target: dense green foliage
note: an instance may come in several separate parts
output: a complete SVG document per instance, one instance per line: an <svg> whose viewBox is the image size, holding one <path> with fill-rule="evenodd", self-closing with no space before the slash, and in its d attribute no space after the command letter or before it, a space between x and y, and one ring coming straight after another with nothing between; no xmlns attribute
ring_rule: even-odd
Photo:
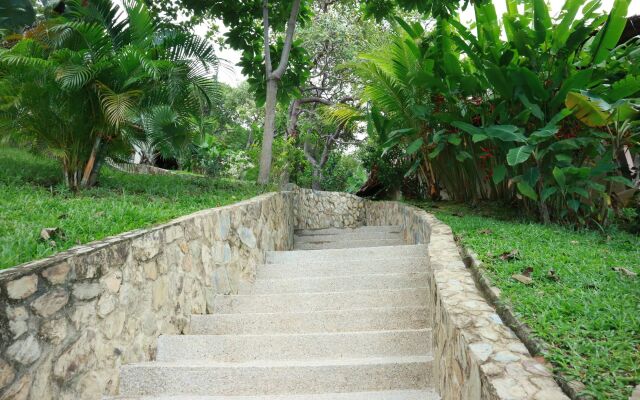
<svg viewBox="0 0 640 400"><path fill-rule="evenodd" d="M96 182L102 161L109 155L129 155L133 145L149 143L163 154L187 147L198 130L198 122L211 106L216 94L214 82L206 76L216 67L217 59L211 45L189 32L162 30L152 22L149 12L139 0L126 1L121 9L109 0L99 0L86 4L76 1L68 1L65 15L42 21L9 49L0 51L0 119L4 124L2 134L13 133L16 141L29 140L37 146L45 148L61 160L66 184L73 189L90 186Z"/></svg>
<svg viewBox="0 0 640 400"><path fill-rule="evenodd" d="M479 255L493 284L498 287L504 300L512 305L521 321L530 326L535 335L547 344L548 350L543 356L569 381L576 380L586 385L585 394L597 399L628 399L634 387L640 380L640 354L637 350L640 345L640 289L637 279L615 271L613 267L622 267L640 274L640 237L620 232L608 237L589 231L578 232L555 225L545 226L531 223L522 217L517 209L487 204L474 208L441 202L418 204L449 225L464 245L470 247ZM528 267L532 268L533 285L525 285L510 277L514 274L520 274ZM499 255L514 250L520 252L517 260L503 261Z"/></svg>
<svg viewBox="0 0 640 400"><path fill-rule="evenodd" d="M419 23L408 23L398 19L399 31L391 45L363 56L361 63L353 65L366 82L363 96L385 120L385 131L377 134L388 139L383 148L399 146L413 162L408 174L416 172L434 199L439 197L441 187L450 198L462 200L496 199L519 202L521 207L545 220L567 221L573 224L602 226L611 221L612 210L625 204L635 192L632 182L624 176L617 157L626 151L636 154L639 142L638 101L640 94L638 39L616 48L629 1L617 0L609 17L596 11L599 2L568 0L560 16L552 19L543 0L526 0L524 11L512 0L500 25L492 2L475 4L477 30L474 34L454 19L438 19L434 29L425 31ZM355 110L342 109L333 114L336 119L362 118Z"/></svg>
<svg viewBox="0 0 640 400"><path fill-rule="evenodd" d="M35 22L36 15L33 6L29 0L0 0L0 29L15 30L19 31L29 26Z"/></svg>
<svg viewBox="0 0 640 400"><path fill-rule="evenodd" d="M70 192L63 184L59 166L52 160L30 154L22 150L0 147L0 205L0 269L48 256L75 246L124 232L157 224L200 210L230 204L259 194L261 190L252 183L229 180L217 180L189 175L161 176L132 175L105 168L99 186L76 193ZM64 234L54 239L55 245L40 239L40 231L44 228L60 228Z"/></svg>

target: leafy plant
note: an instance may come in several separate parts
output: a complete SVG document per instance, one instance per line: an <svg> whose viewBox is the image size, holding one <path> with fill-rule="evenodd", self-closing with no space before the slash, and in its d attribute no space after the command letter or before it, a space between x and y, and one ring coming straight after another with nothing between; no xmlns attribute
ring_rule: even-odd
<svg viewBox="0 0 640 400"><path fill-rule="evenodd" d="M138 141L151 142L162 155L191 145L192 135L197 132L194 120L203 117L216 98L216 84L206 76L218 65L213 47L204 40L186 32L161 30L156 26L144 4L138 0L126 0L122 8L107 0L97 0L85 5L78 1L68 1L65 16L42 22L30 31L10 49L0 51L0 118L10 131L34 140L62 161L66 185L75 190L95 184L103 159L109 155L126 157Z"/></svg>
<svg viewBox="0 0 640 400"><path fill-rule="evenodd" d="M501 25L492 2L474 3L477 33L473 34L455 19L439 19L433 31L426 31L420 25L398 20L398 33L388 48L364 56L358 71L367 83L362 96L380 110L393 127L383 148L401 147L412 162L409 174L416 173L435 199L441 189L451 198L470 201L489 199L520 202L523 208L540 216L544 221L557 220L579 225L608 223L617 192L627 191L632 182L622 176L617 158L620 153L638 148L638 101L633 97L640 95L637 40L615 48L621 32L619 25L629 6L628 0L617 0L609 17L597 12L598 1L567 0L559 17L552 18L543 0L527 0L522 14L514 1L510 3Z"/></svg>

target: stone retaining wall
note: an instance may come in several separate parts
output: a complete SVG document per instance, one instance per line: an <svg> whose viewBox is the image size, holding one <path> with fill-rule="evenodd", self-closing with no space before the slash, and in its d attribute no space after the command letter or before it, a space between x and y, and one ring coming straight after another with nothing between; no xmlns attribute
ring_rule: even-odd
<svg viewBox="0 0 640 400"><path fill-rule="evenodd" d="M407 243L429 243L431 272L429 285L434 333L435 380L444 400L503 400L512 399L561 400L566 399L545 367L531 357L524 346L505 325L482 297L458 253L450 228L420 209L395 202L372 202L349 195L296 189L291 192L264 195L235 205L200 212L151 229L134 231L71 250L53 257L0 272L0 400L100 399L103 394L114 394L118 385L118 369L121 364L149 360L154 357L158 335L182 333L190 314L207 313L215 295L241 292L254 279L256 266L263 262L266 250L286 250L292 247L294 228L309 229L371 225L403 225Z"/></svg>
<svg viewBox="0 0 640 400"><path fill-rule="evenodd" d="M494 310L481 295L470 272L465 266L457 248L451 229L433 216L418 208L395 202L368 202L366 206L366 225L404 225L405 238L409 244L429 244L430 267L429 286L430 307L433 330L433 346L435 362L434 377L443 400L525 400L568 400L546 367L531 357L526 347L509 328L505 326Z"/></svg>
<svg viewBox="0 0 640 400"><path fill-rule="evenodd" d="M346 227L351 228L362 226L365 224L365 206L366 200L356 196L344 193L315 191L307 189L296 189L297 197L295 212L297 229L320 229L333 227L338 228Z"/></svg>
<svg viewBox="0 0 640 400"><path fill-rule="evenodd" d="M85 246L81 246L53 257L0 272L0 400L78 400L101 399L103 394L114 394L118 386L118 367L123 364L153 359L158 335L180 333L188 322L189 315L206 313L215 294L237 293L254 278L256 265L263 263L265 250L286 250L292 247L294 222L293 205L295 196L292 192L265 195L227 207L203 211L154 228L124 234Z"/></svg>

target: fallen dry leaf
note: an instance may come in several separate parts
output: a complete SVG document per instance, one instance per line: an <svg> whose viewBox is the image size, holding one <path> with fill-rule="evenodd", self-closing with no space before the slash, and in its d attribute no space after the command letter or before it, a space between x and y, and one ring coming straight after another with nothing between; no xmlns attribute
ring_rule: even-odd
<svg viewBox="0 0 640 400"><path fill-rule="evenodd" d="M570 243L573 244L579 244L579 242L575 240L571 240Z"/></svg>
<svg viewBox="0 0 640 400"><path fill-rule="evenodd" d="M615 271L629 277L636 277L637 275L638 274L626 268L622 267L614 267L611 269Z"/></svg>
<svg viewBox="0 0 640 400"><path fill-rule="evenodd" d="M524 276L529 277L531 277L531 273L532 273L534 269L532 269L534 268L529 266L523 270L521 274Z"/></svg>
<svg viewBox="0 0 640 400"><path fill-rule="evenodd" d="M56 227L57 228L43 228L40 233L40 236L41 240L46 241L51 241L56 238L62 238L64 237L64 233L61 229Z"/></svg>
<svg viewBox="0 0 640 400"><path fill-rule="evenodd" d="M509 252L506 252L502 253L499 257L501 260L506 261L518 260L520 258L519 255L519 251L516 249L513 250Z"/></svg>
<svg viewBox="0 0 640 400"><path fill-rule="evenodd" d="M533 279L528 276L523 275L519 274L516 274L512 275L512 278L526 285L529 285L533 283Z"/></svg>
<svg viewBox="0 0 640 400"><path fill-rule="evenodd" d="M559 281L560 278L559 277L554 269L550 269L546 275L548 279L555 281Z"/></svg>
<svg viewBox="0 0 640 400"><path fill-rule="evenodd" d="M484 230L480 230L479 233L482 234L486 235L490 235L494 232L492 230L488 229L482 229Z"/></svg>

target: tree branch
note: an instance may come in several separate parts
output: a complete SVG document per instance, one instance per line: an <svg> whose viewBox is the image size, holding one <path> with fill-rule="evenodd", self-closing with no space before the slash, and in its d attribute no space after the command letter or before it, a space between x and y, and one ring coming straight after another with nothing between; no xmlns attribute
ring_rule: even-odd
<svg viewBox="0 0 640 400"><path fill-rule="evenodd" d="M294 0L292 6L291 13L287 25L283 52L282 52L279 64L276 70L272 73L270 78L275 79L280 79L283 75L286 70L291 49L293 42L293 38L295 30L297 20L300 8L301 0ZM264 0L266 4L267 1L268 0Z"/></svg>
<svg viewBox="0 0 640 400"><path fill-rule="evenodd" d="M268 80L272 72L272 67L270 47L270 34L269 13L269 9L268 0L263 0L263 25L264 33L263 31L264 39L264 54L265 60L266 76Z"/></svg>

